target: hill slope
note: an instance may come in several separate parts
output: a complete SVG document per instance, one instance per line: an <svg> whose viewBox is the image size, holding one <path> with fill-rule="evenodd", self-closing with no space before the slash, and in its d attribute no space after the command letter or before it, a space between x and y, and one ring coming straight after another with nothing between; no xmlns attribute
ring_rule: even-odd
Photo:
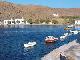
<svg viewBox="0 0 80 60"><path fill-rule="evenodd" d="M6 2L0 2L0 20L8 19L13 18L19 18L24 17L26 19L30 19L30 18L34 20L37 19L52 19L54 17L53 14L54 13L58 13L60 17L61 16L80 16L80 8L52 8L40 6L32 5L17 5L12 3Z"/></svg>

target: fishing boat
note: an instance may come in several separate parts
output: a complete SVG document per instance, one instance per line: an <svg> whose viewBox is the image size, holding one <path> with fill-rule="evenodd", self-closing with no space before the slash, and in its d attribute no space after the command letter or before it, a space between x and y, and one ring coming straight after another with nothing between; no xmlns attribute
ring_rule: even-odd
<svg viewBox="0 0 80 60"><path fill-rule="evenodd" d="M65 27L64 30L70 30L72 28L70 27Z"/></svg>
<svg viewBox="0 0 80 60"><path fill-rule="evenodd" d="M62 36L60 36L60 40L63 41L64 41L64 39L68 36L70 35L68 33L64 33L64 35Z"/></svg>
<svg viewBox="0 0 80 60"><path fill-rule="evenodd" d="M36 42L29 42L25 44L24 45L25 48L32 47L36 45Z"/></svg>
<svg viewBox="0 0 80 60"><path fill-rule="evenodd" d="M68 36L69 33L64 33L64 36Z"/></svg>
<svg viewBox="0 0 80 60"><path fill-rule="evenodd" d="M68 26L63 29L65 30L69 30L73 28L75 26L73 25L68 25Z"/></svg>
<svg viewBox="0 0 80 60"><path fill-rule="evenodd" d="M57 40L59 39L52 36L48 36L45 38L45 42L48 43L52 43L56 41Z"/></svg>
<svg viewBox="0 0 80 60"><path fill-rule="evenodd" d="M75 26L73 25L68 25L69 28L73 28Z"/></svg>
<svg viewBox="0 0 80 60"><path fill-rule="evenodd" d="M76 34L80 33L76 30L72 31L71 29L70 32L71 33Z"/></svg>
<svg viewBox="0 0 80 60"><path fill-rule="evenodd" d="M62 36L60 36L60 40L62 40L66 38L66 36L64 35Z"/></svg>

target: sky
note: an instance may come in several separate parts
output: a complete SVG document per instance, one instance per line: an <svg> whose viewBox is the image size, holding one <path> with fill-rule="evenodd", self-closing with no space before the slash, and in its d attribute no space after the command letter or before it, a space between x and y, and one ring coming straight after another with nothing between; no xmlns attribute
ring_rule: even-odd
<svg viewBox="0 0 80 60"><path fill-rule="evenodd" d="M38 5L45 6L53 8L80 8L80 0L8 0L6 1L18 4L22 4L27 5L29 4L34 5Z"/></svg>

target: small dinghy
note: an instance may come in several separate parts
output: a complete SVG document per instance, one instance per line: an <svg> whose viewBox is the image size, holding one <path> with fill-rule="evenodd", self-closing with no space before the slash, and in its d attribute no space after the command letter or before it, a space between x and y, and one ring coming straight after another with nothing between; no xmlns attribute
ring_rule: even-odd
<svg viewBox="0 0 80 60"><path fill-rule="evenodd" d="M62 36L60 36L60 40L63 41L64 41L64 40L69 34L68 33L64 33L64 35Z"/></svg>
<svg viewBox="0 0 80 60"><path fill-rule="evenodd" d="M36 42L29 42L25 44L24 45L25 48L32 47L36 45Z"/></svg>
<svg viewBox="0 0 80 60"><path fill-rule="evenodd" d="M60 40L65 39L66 38L65 34L64 36L60 36Z"/></svg>

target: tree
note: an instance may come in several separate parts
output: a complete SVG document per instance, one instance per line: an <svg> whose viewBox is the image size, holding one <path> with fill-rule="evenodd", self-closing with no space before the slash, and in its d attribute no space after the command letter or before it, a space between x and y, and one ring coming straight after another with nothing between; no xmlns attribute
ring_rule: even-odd
<svg viewBox="0 0 80 60"><path fill-rule="evenodd" d="M44 21L46 22L47 24L51 21L47 19L47 20Z"/></svg>
<svg viewBox="0 0 80 60"><path fill-rule="evenodd" d="M75 22L74 19L75 19L79 18L80 20L80 16L62 16L60 17L64 19L66 23L70 23L71 24Z"/></svg>
<svg viewBox="0 0 80 60"><path fill-rule="evenodd" d="M39 24L39 19L36 19L35 22L37 24Z"/></svg>
<svg viewBox="0 0 80 60"><path fill-rule="evenodd" d="M40 23L42 23L46 21L42 19L41 20L40 18Z"/></svg>
<svg viewBox="0 0 80 60"><path fill-rule="evenodd" d="M58 21L56 20L52 20L52 23L57 24L58 24Z"/></svg>
<svg viewBox="0 0 80 60"><path fill-rule="evenodd" d="M28 19L27 23L28 21L31 25L33 23L32 19Z"/></svg>
<svg viewBox="0 0 80 60"><path fill-rule="evenodd" d="M69 23L69 21L70 23L69 18L65 18L67 19L64 19L65 23Z"/></svg>

